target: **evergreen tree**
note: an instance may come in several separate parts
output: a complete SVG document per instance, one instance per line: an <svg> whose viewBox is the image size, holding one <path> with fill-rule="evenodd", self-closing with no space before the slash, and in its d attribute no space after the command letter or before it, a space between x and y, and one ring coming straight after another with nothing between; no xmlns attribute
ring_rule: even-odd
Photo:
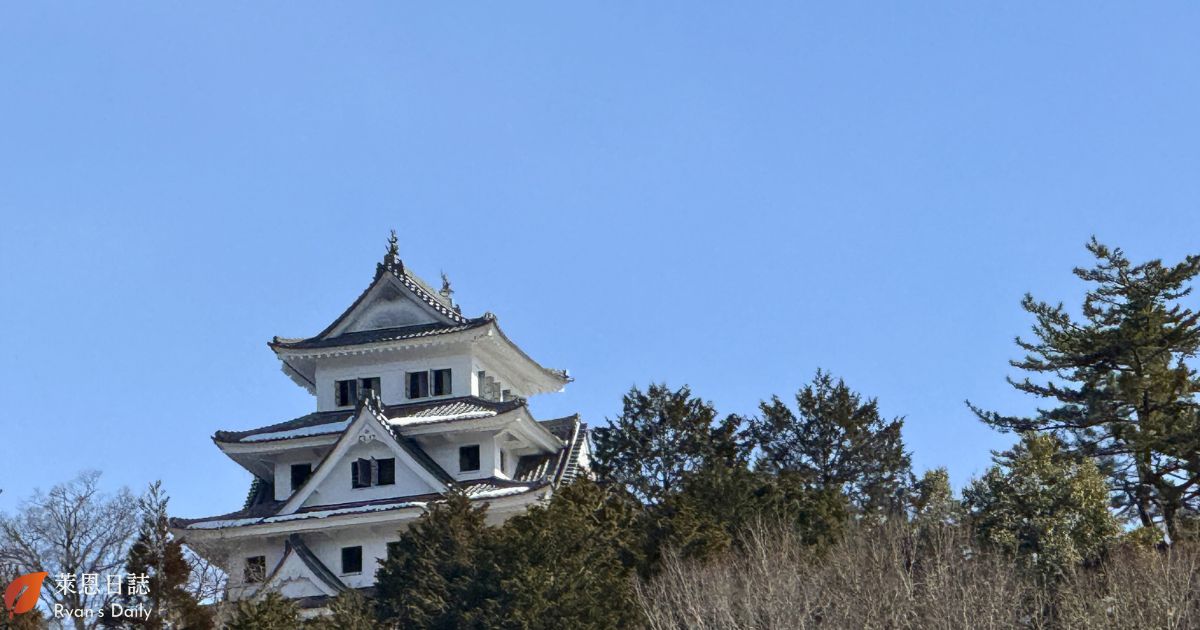
<svg viewBox="0 0 1200 630"><path fill-rule="evenodd" d="M562 628L612 629L636 626L640 620L632 579L639 545L636 535L637 506L623 496L618 496L584 478L557 490L549 502L512 518L499 528L490 543L494 562L489 563L492 573L481 575L482 580L499 585L500 605L495 615L486 625L492 627L557 630Z"/></svg>
<svg viewBox="0 0 1200 630"><path fill-rule="evenodd" d="M914 487L915 494L913 504L914 517L920 523L935 523L952 524L957 522L962 515L962 504L954 498L948 472L945 468L928 469Z"/></svg>
<svg viewBox="0 0 1200 630"><path fill-rule="evenodd" d="M389 552L376 574L376 611L382 620L396 627L430 629L485 628L484 621L496 605L496 584L479 580L480 573L488 571L488 537L494 535L485 525L486 506L475 507L462 492L453 492L442 502L433 504L425 515L401 533L399 541L389 547Z"/></svg>
<svg viewBox="0 0 1200 630"><path fill-rule="evenodd" d="M679 489L685 475L712 463L736 461L744 455L737 441L738 418L731 416L716 423L716 412L711 403L693 396L687 385L673 392L664 384L651 384L645 393L634 386L624 397L622 414L610 422L610 426L597 429L592 433L596 449L592 466L600 478L621 485L643 502L654 504Z"/></svg>
<svg viewBox="0 0 1200 630"><path fill-rule="evenodd" d="M875 514L899 510L912 481L910 454L905 451L901 435L902 417L887 421L880 417L876 399L864 400L840 379L834 380L830 374L819 370L813 380L796 394L797 411L793 411L776 396L760 404L760 415L748 419L745 437L757 450L756 469L772 473L792 472L799 475L813 491L845 493L857 509L864 513Z"/></svg>
<svg viewBox="0 0 1200 630"><path fill-rule="evenodd" d="M1027 356L1010 364L1047 380L1043 382L1009 380L1015 388L1055 404L1031 418L1003 416L972 407L983 421L1002 430L1050 432L1063 438L1074 451L1097 458L1108 476L1120 506L1146 526L1161 524L1174 541L1181 515L1200 510L1200 380L1186 362L1195 358L1200 345L1200 315L1179 303L1191 291L1189 283L1200 271L1200 256L1190 256L1170 267L1156 260L1134 266L1119 249L1111 249L1094 239L1086 246L1097 261L1091 269L1075 268L1075 275L1092 285L1082 303L1082 320L1072 316L1061 306L1039 301L1026 294L1021 306L1035 318L1032 341L1016 339Z"/></svg>
<svg viewBox="0 0 1200 630"><path fill-rule="evenodd" d="M181 541L171 536L168 526L167 506L169 499L162 490L161 481L155 481L138 501L141 522L137 538L130 548L125 569L127 574L148 576L148 594L129 593L127 581L123 583L118 603L127 608L141 607L150 612L148 618L130 618L106 617L103 623L110 627L145 628L212 628L214 623L207 611L188 590L191 567L185 557Z"/></svg>
<svg viewBox="0 0 1200 630"><path fill-rule="evenodd" d="M778 475L749 470L745 465L737 466L713 466L688 476L681 491L650 512L647 539L647 567L642 573L651 571L667 549L689 559L710 559L741 545L746 532L763 525L783 525L793 528L802 542L812 545L824 545L836 539L843 531L847 516L846 498L839 492L814 491L794 473L786 472Z"/></svg>
<svg viewBox="0 0 1200 630"><path fill-rule="evenodd" d="M1014 555L1045 576L1060 576L1080 563L1096 561L1116 538L1121 528L1108 510L1108 492L1103 476L1092 461L1063 451L1058 440L1052 436L1029 433L1013 449L997 455L995 466L964 490L964 504L968 508L973 529L982 542Z"/></svg>
<svg viewBox="0 0 1200 630"><path fill-rule="evenodd" d="M298 604L271 590L263 595L237 602L229 622L224 626L225 630L294 630L301 627Z"/></svg>
<svg viewBox="0 0 1200 630"><path fill-rule="evenodd" d="M341 593L330 602L328 614L316 617L306 622L304 626L305 630L373 630L378 627L372 604L358 590L352 589Z"/></svg>

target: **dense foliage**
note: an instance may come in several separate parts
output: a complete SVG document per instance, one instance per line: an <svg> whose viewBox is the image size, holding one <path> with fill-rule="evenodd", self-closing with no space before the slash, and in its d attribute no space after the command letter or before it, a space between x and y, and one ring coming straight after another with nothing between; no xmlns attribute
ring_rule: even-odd
<svg viewBox="0 0 1200 630"><path fill-rule="evenodd" d="M1074 269L1074 274L1090 285L1080 309L1082 317L1073 316L1059 303L1047 303L1027 295L1021 306L1034 317L1033 340L1016 339L1026 356L1011 365L1043 380L1012 381L1013 387L1052 404L1032 417L1011 416L975 409L984 421L1003 430L1046 432L1060 437L1077 453L1096 459L1106 473L1118 504L1146 527L1161 525L1172 539L1178 538L1200 509L1200 378L1189 364L1200 350L1200 313L1184 306L1182 300L1191 293L1190 281L1200 273L1200 256L1189 256L1175 265L1165 265L1159 260L1134 265L1120 249L1110 248L1093 239L1087 247L1096 260L1094 267Z"/></svg>

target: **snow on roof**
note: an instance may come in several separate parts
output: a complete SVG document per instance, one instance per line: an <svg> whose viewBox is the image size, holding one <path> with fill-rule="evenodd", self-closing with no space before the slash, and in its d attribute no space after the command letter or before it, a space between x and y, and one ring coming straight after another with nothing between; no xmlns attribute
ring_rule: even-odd
<svg viewBox="0 0 1200 630"><path fill-rule="evenodd" d="M343 421L288 430L250 435L242 440L244 442L252 442L294 438L342 432L348 427L352 419L348 419Z"/></svg>

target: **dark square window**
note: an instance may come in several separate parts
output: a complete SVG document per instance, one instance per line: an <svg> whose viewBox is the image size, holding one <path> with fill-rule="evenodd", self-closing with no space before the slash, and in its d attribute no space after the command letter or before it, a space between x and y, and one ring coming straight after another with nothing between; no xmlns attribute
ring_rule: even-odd
<svg viewBox="0 0 1200 630"><path fill-rule="evenodd" d="M371 460L363 459L358 459L352 463L352 488L363 488L372 486L372 464Z"/></svg>
<svg viewBox="0 0 1200 630"><path fill-rule="evenodd" d="M290 466L291 489L294 492L300 488L311 475L312 471L312 465L308 463L302 464L294 464Z"/></svg>
<svg viewBox="0 0 1200 630"><path fill-rule="evenodd" d="M472 445L460 447L459 452L459 470L464 472L471 471L478 471L480 468L480 445Z"/></svg>
<svg viewBox="0 0 1200 630"><path fill-rule="evenodd" d="M336 381L336 405L340 407L351 406L357 404L358 390L358 382L355 380L343 380L341 381Z"/></svg>
<svg viewBox="0 0 1200 630"><path fill-rule="evenodd" d="M357 574L362 572L362 546L355 546L353 547L344 547L341 551L342 574Z"/></svg>
<svg viewBox="0 0 1200 630"><path fill-rule="evenodd" d="M436 396L450 395L452 392L451 369L432 370L433 378L433 395Z"/></svg>
<svg viewBox="0 0 1200 630"><path fill-rule="evenodd" d="M376 485L393 485L395 482L395 462L394 458L376 460Z"/></svg>
<svg viewBox="0 0 1200 630"><path fill-rule="evenodd" d="M244 569L244 582L249 584L256 583L260 583L266 578L266 567L265 556L261 556L246 557Z"/></svg>
<svg viewBox="0 0 1200 630"><path fill-rule="evenodd" d="M398 541L395 541L386 543L387 555L388 558L395 558L399 557L401 550L401 543Z"/></svg>
<svg viewBox="0 0 1200 630"><path fill-rule="evenodd" d="M420 372L411 372L407 373L407 396L411 399L429 397L429 374L426 370Z"/></svg>
<svg viewBox="0 0 1200 630"><path fill-rule="evenodd" d="M376 377L366 378L359 379L358 386L360 395L366 391L372 391L377 394L381 394L380 383L380 378Z"/></svg>

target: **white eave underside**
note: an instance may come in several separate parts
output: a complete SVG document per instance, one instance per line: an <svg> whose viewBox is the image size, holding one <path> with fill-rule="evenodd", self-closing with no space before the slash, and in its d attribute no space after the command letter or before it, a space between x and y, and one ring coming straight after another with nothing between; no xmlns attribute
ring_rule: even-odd
<svg viewBox="0 0 1200 630"><path fill-rule="evenodd" d="M415 338L360 344L310 349L276 348L275 352L282 363L281 369L296 383L315 394L315 361L324 358L365 355L392 352L403 352L431 347L465 342L471 344L486 343L481 349L512 369L520 380L516 385L524 396L562 391L568 380L541 366L522 351L504 335L494 321L481 328Z"/></svg>

